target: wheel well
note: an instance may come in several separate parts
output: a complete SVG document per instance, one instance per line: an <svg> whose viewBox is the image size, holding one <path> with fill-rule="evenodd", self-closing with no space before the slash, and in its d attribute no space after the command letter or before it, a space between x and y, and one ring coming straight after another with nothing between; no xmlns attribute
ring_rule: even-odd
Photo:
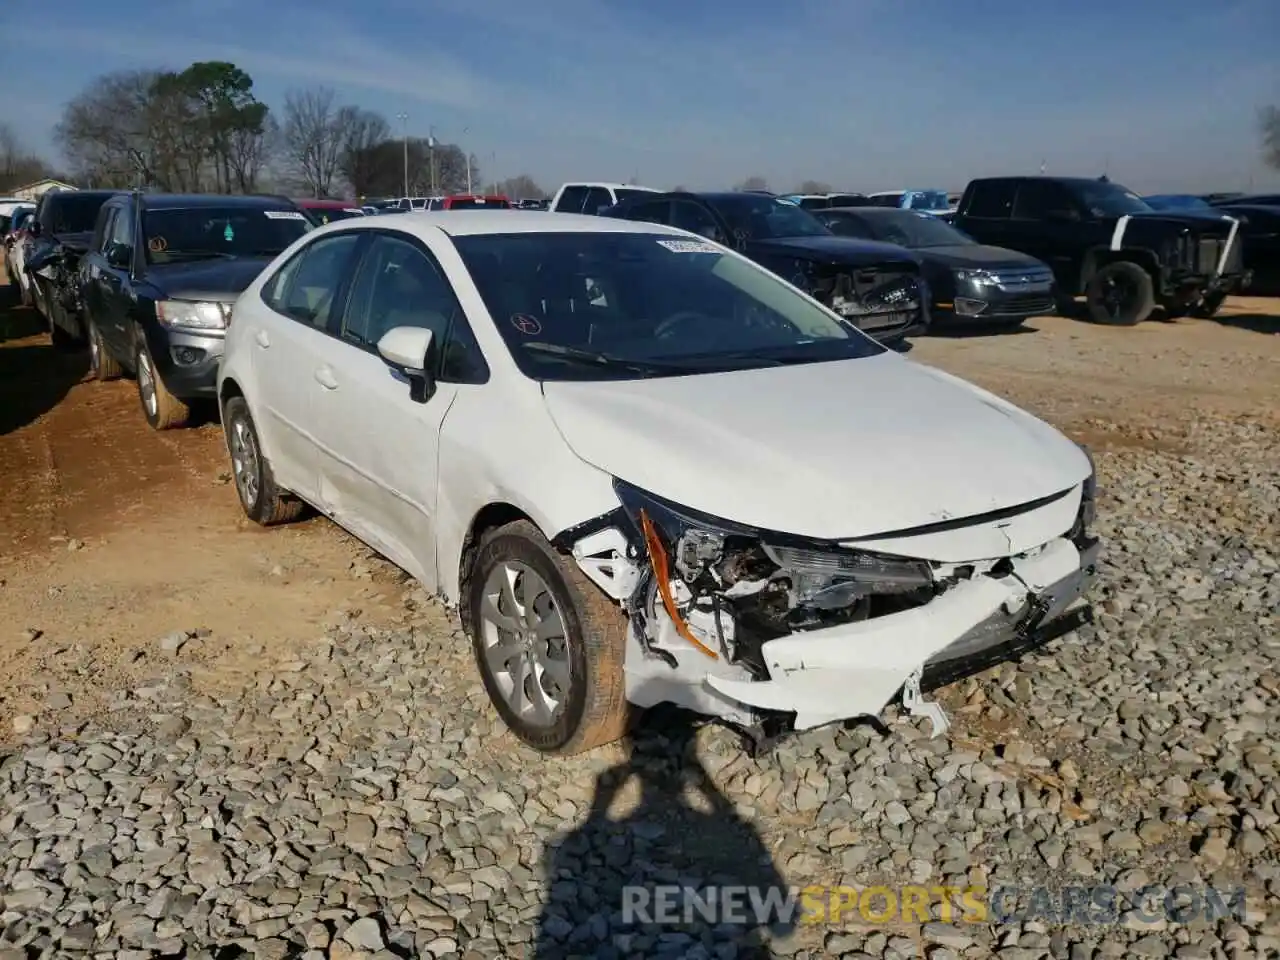
<svg viewBox="0 0 1280 960"><path fill-rule="evenodd" d="M473 519L462 546L459 564L457 611L465 629L470 632L471 627L467 599L473 560L480 541L487 531L521 520L528 520L532 523L532 518L515 506L504 502L486 504Z"/></svg>
<svg viewBox="0 0 1280 960"><path fill-rule="evenodd" d="M230 378L226 378L222 383L219 390L219 407L222 408L231 399L235 397L244 397L243 392L236 381Z"/></svg>
<svg viewBox="0 0 1280 960"><path fill-rule="evenodd" d="M1124 249L1118 250L1099 249L1091 251L1087 256L1083 264L1079 290L1084 291L1092 277L1103 267L1116 262L1131 262L1143 268L1151 277L1156 290L1160 290L1160 274L1158 260L1153 252L1142 249Z"/></svg>

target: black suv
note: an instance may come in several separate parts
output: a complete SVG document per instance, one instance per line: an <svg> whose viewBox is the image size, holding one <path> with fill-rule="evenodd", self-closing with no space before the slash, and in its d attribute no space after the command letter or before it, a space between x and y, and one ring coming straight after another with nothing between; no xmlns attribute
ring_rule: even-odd
<svg viewBox="0 0 1280 960"><path fill-rule="evenodd" d="M49 326L49 330L55 346L71 346L82 341L84 336L76 276L79 261L89 245L96 219L103 204L118 193L113 191L56 190L48 192L40 198L30 226L31 246L24 267L30 277L34 305Z"/></svg>
<svg viewBox="0 0 1280 960"><path fill-rule="evenodd" d="M971 180L963 195L953 225L982 243L1017 250L1040 260L1052 267L1059 292L1069 298L1084 293L1091 318L1098 322L1129 325L1144 321L1159 304L1170 317L1214 315L1230 292L1247 284L1237 220L1174 212L1157 212L1132 191L1105 179L1050 177L1001 177Z"/></svg>
<svg viewBox="0 0 1280 960"><path fill-rule="evenodd" d="M79 282L93 373L98 380L113 379L126 370L135 375L144 416L155 430L185 425L192 400L214 397L216 373L233 302L273 258L314 226L288 198L259 196L169 195L134 192L113 197L102 206L89 248L80 265Z"/></svg>
<svg viewBox="0 0 1280 960"><path fill-rule="evenodd" d="M901 246L837 236L809 212L785 199L749 192L697 193L674 192L665 194L651 193L631 198L602 211L602 216L663 224L696 233L739 252L818 300L865 333L884 343L897 343L907 336L923 332L929 324L928 295L918 258Z"/></svg>

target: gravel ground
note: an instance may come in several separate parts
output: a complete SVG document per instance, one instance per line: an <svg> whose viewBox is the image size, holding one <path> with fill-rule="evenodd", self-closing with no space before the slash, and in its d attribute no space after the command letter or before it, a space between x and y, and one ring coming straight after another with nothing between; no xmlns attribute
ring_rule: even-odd
<svg viewBox="0 0 1280 960"><path fill-rule="evenodd" d="M651 716L632 741L572 760L544 760L513 743L489 709L455 620L417 588L405 587L398 616L380 624L341 618L300 647L260 649L258 672L236 692L214 700L191 684L191 665L205 638L178 633L148 639L153 677L118 695L106 720L58 729L17 716L18 743L0 756L0 960L54 956L187 957L729 957L762 952L795 957L1232 958L1280 956L1280 668L1280 445L1274 418L1180 402L1167 437L1145 417L1096 410L1071 426L1094 439L1103 492L1098 523L1106 548L1096 624L1025 660L955 684L940 693L954 720L947 737L929 740L927 724L888 714L888 726L813 731L753 760L728 731L674 715ZM1149 921L1123 908L1111 923L947 922L936 904L933 922L802 924L771 930L695 922L663 926L622 922L623 885L932 885L1035 888L1106 885L1131 893L1153 884L1246 888L1244 910L1219 920ZM1018 380L1007 393L1051 419L1063 382L1052 368L1039 384ZM922 347L926 359L977 352L979 340ZM1035 337L1001 338L994 351L1044 350Z"/></svg>

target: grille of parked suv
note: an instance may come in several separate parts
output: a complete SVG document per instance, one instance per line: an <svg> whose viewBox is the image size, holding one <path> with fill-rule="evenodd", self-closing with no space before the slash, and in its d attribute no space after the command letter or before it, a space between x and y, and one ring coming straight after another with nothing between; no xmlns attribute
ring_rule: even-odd
<svg viewBox="0 0 1280 960"><path fill-rule="evenodd" d="M1199 239L1196 272L1207 274L1215 271L1221 254L1223 241L1215 237L1203 237Z"/></svg>

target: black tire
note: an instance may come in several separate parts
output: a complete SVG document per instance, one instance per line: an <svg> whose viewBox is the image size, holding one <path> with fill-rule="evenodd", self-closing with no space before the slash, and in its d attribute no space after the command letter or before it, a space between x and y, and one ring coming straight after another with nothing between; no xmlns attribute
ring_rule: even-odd
<svg viewBox="0 0 1280 960"><path fill-rule="evenodd" d="M157 370L144 337L139 335L135 366L140 406L149 425L157 431L173 429L185 426L191 415L190 406L172 394L165 385ZM154 394L154 404L149 398L148 393Z"/></svg>
<svg viewBox="0 0 1280 960"><path fill-rule="evenodd" d="M95 323L86 317L87 337L90 355L90 373L97 381L107 381L119 378L122 374L122 367L118 360L110 353Z"/></svg>
<svg viewBox="0 0 1280 960"><path fill-rule="evenodd" d="M1227 296L1226 292L1216 292L1207 296L1190 311L1191 316L1200 319L1211 319L1220 311L1226 300Z"/></svg>
<svg viewBox="0 0 1280 960"><path fill-rule="evenodd" d="M269 462L263 453L247 403L242 397L233 397L224 405L223 414L224 436L231 459L237 493L246 516L260 526L272 526L297 519L304 510L304 504L276 484ZM256 495L249 494L243 479L242 468L255 483ZM242 443L246 445L243 450L238 445Z"/></svg>
<svg viewBox="0 0 1280 960"><path fill-rule="evenodd" d="M623 670L629 624L623 612L588 579L571 559L556 552L531 522L522 519L485 533L463 578L460 611L484 686L499 716L517 738L540 752L563 756L575 755L616 740L625 733L630 717ZM500 563L514 561L534 571L543 580L560 614L568 663L570 689L564 699L564 708L550 725L535 725L519 717L507 702L485 656L486 644L481 628L481 611L487 578Z"/></svg>
<svg viewBox="0 0 1280 960"><path fill-rule="evenodd" d="M1155 308L1154 290L1151 276L1138 264L1128 261L1118 261L1104 266L1093 275L1086 286L1086 299L1090 317L1096 323L1114 325L1135 325L1147 319Z"/></svg>

